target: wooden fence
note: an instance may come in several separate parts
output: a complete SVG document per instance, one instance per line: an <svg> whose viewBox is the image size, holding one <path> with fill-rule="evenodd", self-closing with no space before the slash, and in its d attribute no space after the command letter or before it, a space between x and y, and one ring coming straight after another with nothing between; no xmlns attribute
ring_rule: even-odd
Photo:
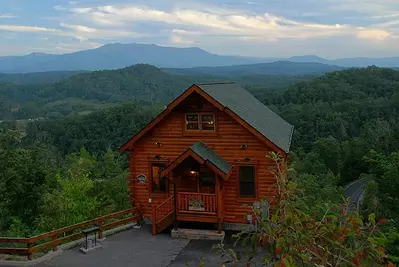
<svg viewBox="0 0 399 267"><path fill-rule="evenodd" d="M28 259L32 259L32 254L36 252L41 252L51 250L56 251L58 245L79 239L84 237L81 231L85 228L95 225L99 226L99 231L98 235L101 240L103 231L125 224L135 221L142 221L142 216L138 207L117 212L73 225L68 226L35 236L28 238L16 238L0 237L0 254L22 255L26 255Z"/></svg>

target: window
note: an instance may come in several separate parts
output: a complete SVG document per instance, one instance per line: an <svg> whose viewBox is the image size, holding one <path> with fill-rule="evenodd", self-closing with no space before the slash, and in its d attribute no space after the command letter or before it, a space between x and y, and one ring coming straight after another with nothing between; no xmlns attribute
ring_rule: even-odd
<svg viewBox="0 0 399 267"><path fill-rule="evenodd" d="M189 131L215 131L215 115L211 113L189 113L191 114L186 114L186 130Z"/></svg>
<svg viewBox="0 0 399 267"><path fill-rule="evenodd" d="M238 171L239 173L239 196L243 198L255 198L256 196L256 189L255 174L255 170L256 170L254 166L240 166Z"/></svg>
<svg viewBox="0 0 399 267"><path fill-rule="evenodd" d="M199 130L199 114L186 114L186 130Z"/></svg>
<svg viewBox="0 0 399 267"><path fill-rule="evenodd" d="M214 114L201 114L201 130L206 131L214 131L215 129L215 127Z"/></svg>
<svg viewBox="0 0 399 267"><path fill-rule="evenodd" d="M151 193L165 193L166 191L166 180L164 177L160 177L160 172L165 168L166 164L164 163L152 163L151 166Z"/></svg>

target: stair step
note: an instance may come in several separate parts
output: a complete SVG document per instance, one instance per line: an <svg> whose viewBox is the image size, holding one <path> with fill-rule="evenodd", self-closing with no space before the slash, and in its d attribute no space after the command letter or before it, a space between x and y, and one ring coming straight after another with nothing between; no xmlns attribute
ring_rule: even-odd
<svg viewBox="0 0 399 267"><path fill-rule="evenodd" d="M173 229L171 232L171 237L177 239L184 239L205 240L223 240L224 236L225 236L225 232L223 231L219 234L217 231L213 230L190 229L189 229L179 228L175 230Z"/></svg>

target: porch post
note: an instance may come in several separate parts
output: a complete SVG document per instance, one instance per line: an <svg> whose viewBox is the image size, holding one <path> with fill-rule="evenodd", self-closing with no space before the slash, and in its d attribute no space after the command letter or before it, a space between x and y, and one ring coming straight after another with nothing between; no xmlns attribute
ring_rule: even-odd
<svg viewBox="0 0 399 267"><path fill-rule="evenodd" d="M178 225L177 218L177 197L176 182L173 181L174 195L174 230L177 230Z"/></svg>
<svg viewBox="0 0 399 267"><path fill-rule="evenodd" d="M222 223L221 225L222 220L221 219L222 215L221 206L221 200L222 202L220 195L221 195L220 190L220 185L219 176L215 173L216 191L216 195L217 213L217 217L218 229L218 233L220 234L222 230Z"/></svg>

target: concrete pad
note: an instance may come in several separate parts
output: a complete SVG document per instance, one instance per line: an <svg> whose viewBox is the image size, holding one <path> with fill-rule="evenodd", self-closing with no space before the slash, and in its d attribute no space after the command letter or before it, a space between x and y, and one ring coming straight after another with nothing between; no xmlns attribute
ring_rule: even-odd
<svg viewBox="0 0 399 267"><path fill-rule="evenodd" d="M86 249L85 247L82 247L78 250L85 254L87 254L91 252L93 252L98 249L102 248L102 245L95 245L97 246L93 246Z"/></svg>
<svg viewBox="0 0 399 267"><path fill-rule="evenodd" d="M235 262L225 263L232 260L228 253L222 253L217 249L214 248L215 245L220 244L220 241L212 240L191 240L189 243L170 264L168 267L176 267L199 266L212 267L229 266L244 267L248 266L246 260L250 247L243 247L240 241L236 245L236 239L232 238L232 233L227 232L223 242L225 250L232 249L241 255L242 262ZM264 262L262 265L262 258L269 254L263 249L256 249L256 255L251 261L251 266L264 266Z"/></svg>
<svg viewBox="0 0 399 267"><path fill-rule="evenodd" d="M220 241L224 239L225 233L223 230L220 234L217 231L213 230L192 229L177 228L179 229L173 230L171 232L171 237L176 239L180 239L201 240L218 240Z"/></svg>

